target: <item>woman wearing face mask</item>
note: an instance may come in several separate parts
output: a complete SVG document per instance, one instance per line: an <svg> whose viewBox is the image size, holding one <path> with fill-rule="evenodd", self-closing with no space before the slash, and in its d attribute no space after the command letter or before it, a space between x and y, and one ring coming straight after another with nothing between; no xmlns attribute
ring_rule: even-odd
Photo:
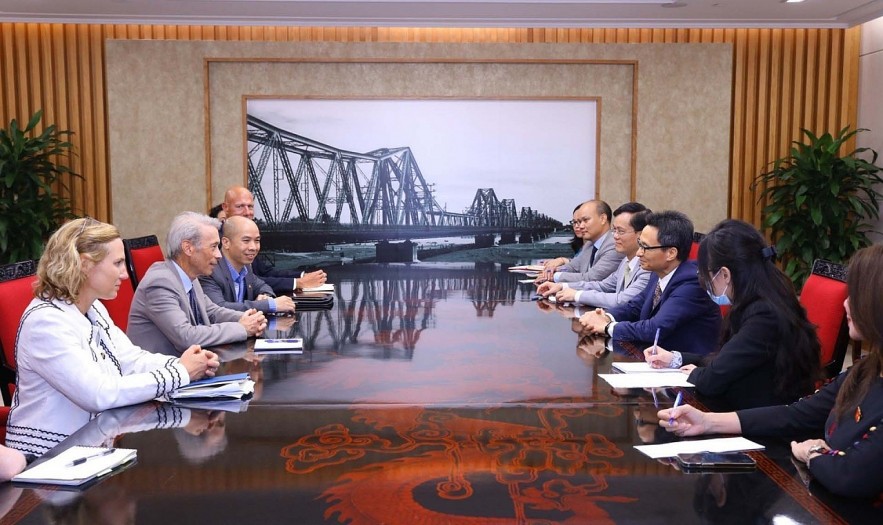
<svg viewBox="0 0 883 525"><path fill-rule="evenodd" d="M883 487L883 245L876 244L856 252L850 261L847 278L849 296L845 304L850 337L867 345L868 355L819 391L792 404L721 413L703 412L689 405L658 411L659 425L680 436L695 436L705 434L742 434L752 438L767 436L792 439L791 450L795 459L805 463L815 480L835 494L850 497L871 497L879 501ZM817 438L803 441L796 441L808 436Z"/></svg>
<svg viewBox="0 0 883 525"><path fill-rule="evenodd" d="M820 347L814 327L807 319L805 311L799 303L790 281L773 263L774 252L755 228L747 223L735 220L725 220L717 225L701 242L698 256L699 278L716 304L731 306L723 325L720 351L707 356L660 349L654 354L651 348L644 351L646 361L656 368L678 368L690 375L688 379L707 403L717 409L740 409L789 403L813 392L820 375Z"/></svg>

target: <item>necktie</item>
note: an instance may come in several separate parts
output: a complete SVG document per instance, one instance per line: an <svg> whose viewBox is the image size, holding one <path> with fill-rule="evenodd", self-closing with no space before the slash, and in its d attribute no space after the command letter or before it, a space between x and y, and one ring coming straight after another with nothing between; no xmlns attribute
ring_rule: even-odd
<svg viewBox="0 0 883 525"><path fill-rule="evenodd" d="M620 291L624 290L627 286L629 282L631 271L631 267L629 263L627 263L626 266L622 281L621 280L619 292Z"/></svg>
<svg viewBox="0 0 883 525"><path fill-rule="evenodd" d="M658 305L660 301L662 293L662 290L660 285L658 281L656 287L654 291L652 306L654 310Z"/></svg>
<svg viewBox="0 0 883 525"><path fill-rule="evenodd" d="M194 320L196 325L201 325L203 324L197 302L194 288L191 288L189 292L189 297L191 312L192 310Z"/></svg>
<svg viewBox="0 0 883 525"><path fill-rule="evenodd" d="M593 243L592 248L592 250L590 258L590 266L594 266L595 256L598 250L597 245L596 247Z"/></svg>

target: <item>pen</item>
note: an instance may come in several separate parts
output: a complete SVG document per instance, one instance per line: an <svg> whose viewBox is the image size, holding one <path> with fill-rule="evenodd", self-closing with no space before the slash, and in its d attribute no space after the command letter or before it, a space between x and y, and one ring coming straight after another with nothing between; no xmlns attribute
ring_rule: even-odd
<svg viewBox="0 0 883 525"><path fill-rule="evenodd" d="M674 404L672 408L672 413L680 404L682 400L682 391L679 391L674 402ZM674 418L672 414L672 416L669 420L669 427L673 426L674 422Z"/></svg>
<svg viewBox="0 0 883 525"><path fill-rule="evenodd" d="M657 355L657 348L660 332L660 328L657 328L656 332L655 333L654 341L652 349L652 355Z"/></svg>
<svg viewBox="0 0 883 525"><path fill-rule="evenodd" d="M651 388L651 392L653 399L655 408L657 408L659 407L657 394L656 395L656 390L655 388Z"/></svg>
<svg viewBox="0 0 883 525"><path fill-rule="evenodd" d="M71 467L76 466L84 463L90 459L104 456L109 455L115 452L115 448L111 448L95 454L78 458L74 460L66 466Z"/></svg>

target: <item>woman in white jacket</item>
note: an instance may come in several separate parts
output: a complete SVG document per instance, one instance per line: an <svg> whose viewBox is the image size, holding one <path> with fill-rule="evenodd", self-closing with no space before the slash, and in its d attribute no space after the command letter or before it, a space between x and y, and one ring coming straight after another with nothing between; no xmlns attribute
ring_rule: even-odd
<svg viewBox="0 0 883 525"><path fill-rule="evenodd" d="M219 363L216 355L195 345L187 349L179 359L152 353L132 344L124 332L116 327L99 299L113 299L117 294L121 281L128 278L122 241L116 227L88 218L67 222L50 237L38 265L34 297L22 316L15 345L17 381L7 428L7 445L31 456L41 456L104 410L151 400L201 377L214 375Z"/></svg>

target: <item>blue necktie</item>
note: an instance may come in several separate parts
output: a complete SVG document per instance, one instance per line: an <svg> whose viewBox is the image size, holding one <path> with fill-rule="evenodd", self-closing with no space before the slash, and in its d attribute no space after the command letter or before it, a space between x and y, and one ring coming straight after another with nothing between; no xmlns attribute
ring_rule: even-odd
<svg viewBox="0 0 883 525"><path fill-rule="evenodd" d="M192 311L195 322L195 325L201 325L203 324L195 294L195 288L190 288L189 295L190 307Z"/></svg>

